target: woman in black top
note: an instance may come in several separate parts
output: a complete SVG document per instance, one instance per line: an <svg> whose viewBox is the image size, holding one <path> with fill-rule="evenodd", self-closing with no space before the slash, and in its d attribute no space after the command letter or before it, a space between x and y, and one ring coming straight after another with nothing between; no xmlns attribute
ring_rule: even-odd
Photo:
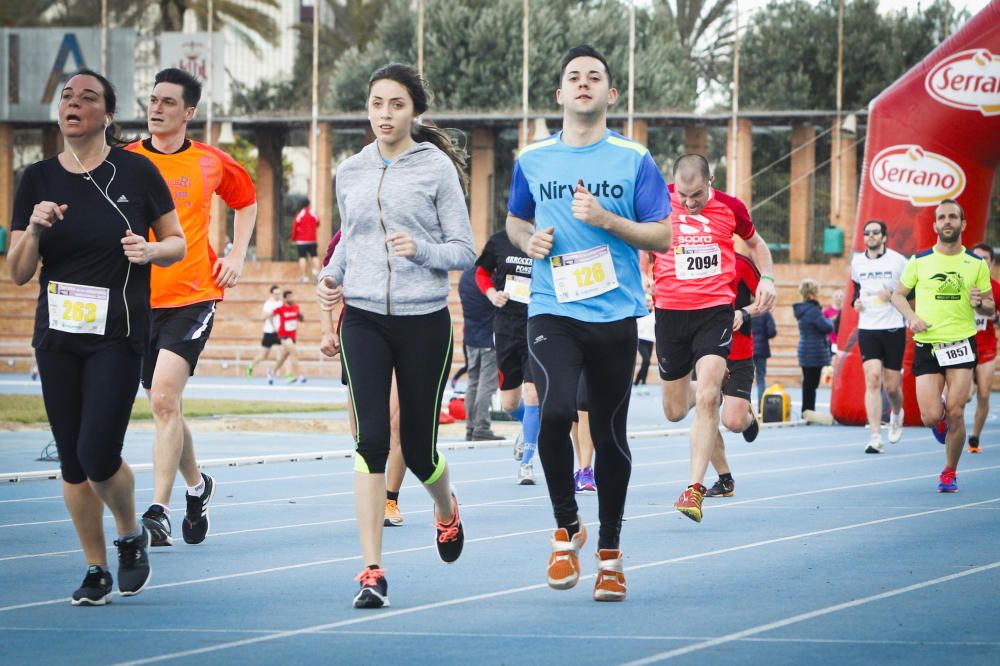
<svg viewBox="0 0 1000 666"><path fill-rule="evenodd" d="M70 78L62 92L59 107L59 126L66 148L58 156L31 165L23 174L15 196L9 264L12 279L21 286L33 278L41 259L38 302L33 339L47 413L59 452L64 498L89 565L83 585L71 596L74 605L102 605L110 600L112 579L108 569L102 519L105 504L114 516L118 533L119 589L124 596L140 593L149 578L148 535L136 520L133 474L120 455L139 379L141 356L149 318L149 263L165 266L180 260L186 252L184 238L169 190L156 168L144 157L107 145L115 109L115 94L108 80L86 69ZM156 242L147 240L154 231Z"/></svg>

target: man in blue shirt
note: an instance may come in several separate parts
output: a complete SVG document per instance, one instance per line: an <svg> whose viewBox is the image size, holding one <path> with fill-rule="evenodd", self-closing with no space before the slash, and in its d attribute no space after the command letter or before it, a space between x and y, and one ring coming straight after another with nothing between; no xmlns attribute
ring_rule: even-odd
<svg viewBox="0 0 1000 666"><path fill-rule="evenodd" d="M636 318L647 314L637 250L665 251L671 245L670 206L663 177L645 147L607 129L607 109L618 97L605 57L588 44L573 48L564 56L557 100L564 110L562 132L523 148L515 164L508 205L507 231L512 243L534 260L528 317L528 341L542 413L538 449L557 523L548 568L548 584L555 589L570 589L580 576L579 553L587 534L578 517L573 474L574 462L570 431L576 408L576 389L582 372L589 387L590 426L595 448L600 525L594 598L599 601L622 601L626 593L619 536L632 460L626 438L626 420L637 345Z"/></svg>

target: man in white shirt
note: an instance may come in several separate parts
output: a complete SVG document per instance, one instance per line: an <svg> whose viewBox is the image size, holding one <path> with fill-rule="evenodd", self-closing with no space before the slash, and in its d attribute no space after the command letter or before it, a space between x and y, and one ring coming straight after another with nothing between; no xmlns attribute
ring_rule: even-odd
<svg viewBox="0 0 1000 666"><path fill-rule="evenodd" d="M851 274L854 285L853 307L859 312L858 333L858 344L862 360L865 379L865 407L870 429L870 438L865 453L876 454L884 452L880 430L882 411L882 389L884 385L891 407L888 436L890 443L898 442L902 435L903 420L901 380L901 372L906 340L906 325L903 317L890 300L906 264L906 257L887 247L887 228L882 220L869 220L864 227L865 252L854 254L851 263Z"/></svg>
<svg viewBox="0 0 1000 666"><path fill-rule="evenodd" d="M281 346L275 326L275 310L282 305L281 292L279 285L272 285L269 291L269 298L262 304L261 315L263 319L263 330L260 353L245 367L247 379L251 378L256 364L269 358L271 348L277 346L280 352Z"/></svg>

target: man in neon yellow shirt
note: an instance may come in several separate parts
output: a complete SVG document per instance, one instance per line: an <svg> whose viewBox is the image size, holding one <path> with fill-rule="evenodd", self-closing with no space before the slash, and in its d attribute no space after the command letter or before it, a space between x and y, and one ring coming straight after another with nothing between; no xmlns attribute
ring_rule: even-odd
<svg viewBox="0 0 1000 666"><path fill-rule="evenodd" d="M995 310L987 262L961 245L961 236L966 226L964 211L956 201L946 198L935 210L934 228L939 240L933 247L910 258L892 297L892 303L906 319L913 334L915 349L912 370L916 378L917 397L923 423L932 428L945 416L947 424L942 443L946 444L946 465L940 476L938 492L957 492L956 470L965 440L964 410L971 388L976 361L976 313L989 317ZM907 294L914 289L916 312L908 305Z"/></svg>

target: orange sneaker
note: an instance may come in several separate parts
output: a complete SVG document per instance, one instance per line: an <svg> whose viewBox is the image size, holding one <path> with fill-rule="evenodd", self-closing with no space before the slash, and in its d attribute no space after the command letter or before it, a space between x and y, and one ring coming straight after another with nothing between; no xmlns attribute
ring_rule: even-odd
<svg viewBox="0 0 1000 666"><path fill-rule="evenodd" d="M593 597L596 601L624 601L626 594L626 585L623 570L623 557L620 550L601 549L595 554L598 561L598 570L595 582Z"/></svg>
<svg viewBox="0 0 1000 666"><path fill-rule="evenodd" d="M579 553L586 540L586 528L581 524L578 532L570 539L566 528L560 528L555 531L551 540L552 550L547 569L548 585L555 589L570 589L577 584L580 574Z"/></svg>
<svg viewBox="0 0 1000 666"><path fill-rule="evenodd" d="M386 502L384 520L384 527L398 526L405 522L398 506L398 501L387 499Z"/></svg>
<svg viewBox="0 0 1000 666"><path fill-rule="evenodd" d="M687 487L674 504L674 508L696 522L701 522L702 518L702 502L706 492L706 488L700 482Z"/></svg>

